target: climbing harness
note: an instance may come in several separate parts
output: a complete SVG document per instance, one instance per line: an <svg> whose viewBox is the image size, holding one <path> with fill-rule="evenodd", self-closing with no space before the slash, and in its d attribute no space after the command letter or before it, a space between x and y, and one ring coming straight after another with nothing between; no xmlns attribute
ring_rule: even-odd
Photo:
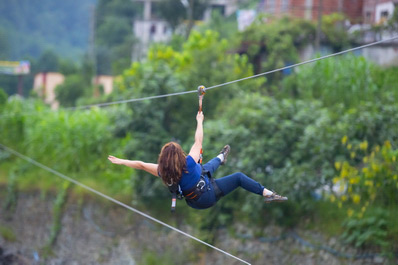
<svg viewBox="0 0 398 265"><path fill-rule="evenodd" d="M194 202L198 200L204 192L212 190L211 189L212 186L216 197L217 202L224 194L218 186L211 174L208 170L207 170L201 165L202 169L200 178L198 182L190 189L182 192L180 185L176 184L168 185L168 188L172 195L171 212L175 213L176 203L177 199L182 200L184 197L186 201L192 201ZM207 176L208 181L205 180Z"/></svg>

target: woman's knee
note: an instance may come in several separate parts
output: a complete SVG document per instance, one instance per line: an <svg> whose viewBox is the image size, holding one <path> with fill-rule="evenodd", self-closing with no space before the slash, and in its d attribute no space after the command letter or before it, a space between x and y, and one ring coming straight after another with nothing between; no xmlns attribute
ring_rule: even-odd
<svg viewBox="0 0 398 265"><path fill-rule="evenodd" d="M240 184L244 178L248 178L247 177L244 173L240 172L236 172L235 174L239 181Z"/></svg>
<svg viewBox="0 0 398 265"><path fill-rule="evenodd" d="M240 178L241 178L244 177L242 178L247 177L244 173L240 172L236 172L235 175L236 173L239 177Z"/></svg>

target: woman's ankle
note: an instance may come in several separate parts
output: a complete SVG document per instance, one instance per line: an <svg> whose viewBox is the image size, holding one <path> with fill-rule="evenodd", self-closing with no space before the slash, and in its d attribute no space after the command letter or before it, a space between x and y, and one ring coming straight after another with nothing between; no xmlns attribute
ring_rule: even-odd
<svg viewBox="0 0 398 265"><path fill-rule="evenodd" d="M263 196L265 197L270 196L274 193L273 192L265 188L264 188L263 192Z"/></svg>

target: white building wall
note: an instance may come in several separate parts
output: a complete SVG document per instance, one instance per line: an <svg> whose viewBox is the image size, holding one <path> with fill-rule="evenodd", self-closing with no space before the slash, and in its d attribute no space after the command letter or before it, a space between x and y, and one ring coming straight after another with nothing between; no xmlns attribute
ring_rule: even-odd
<svg viewBox="0 0 398 265"><path fill-rule="evenodd" d="M99 76L97 76L97 84L102 85L104 89L104 94L106 95L110 94L113 90L113 76L101 75Z"/></svg>
<svg viewBox="0 0 398 265"><path fill-rule="evenodd" d="M392 2L388 2L384 3L381 3L376 5L375 16L375 23L378 23L383 22L384 18L386 20L392 17L392 16L394 12L394 3ZM383 13L387 13L388 15L387 17L383 17Z"/></svg>
<svg viewBox="0 0 398 265"><path fill-rule="evenodd" d="M34 85L33 89L39 96L43 98L43 99L46 104L50 104L52 109L58 109L60 103L56 100L55 87L63 83L65 79L64 75L63 75L59 73L47 72L49 73L39 73L35 75L34 81Z"/></svg>
<svg viewBox="0 0 398 265"><path fill-rule="evenodd" d="M395 47L383 47L373 46L362 50L362 54L365 58L370 60L381 66L398 66L398 49Z"/></svg>
<svg viewBox="0 0 398 265"><path fill-rule="evenodd" d="M171 28L165 20L154 19L152 15L152 3L162 1L160 0L138 0L143 2L144 5L143 16L144 19L134 21L133 30L135 36L139 39L140 43L135 45L132 60L139 60L143 54L145 54L151 42L163 42L167 41L171 38L172 34ZM225 15L228 16L234 13L237 9L237 0L209 0L209 8L205 11L204 18L205 21L210 19L211 9L212 5L220 6L224 6Z"/></svg>

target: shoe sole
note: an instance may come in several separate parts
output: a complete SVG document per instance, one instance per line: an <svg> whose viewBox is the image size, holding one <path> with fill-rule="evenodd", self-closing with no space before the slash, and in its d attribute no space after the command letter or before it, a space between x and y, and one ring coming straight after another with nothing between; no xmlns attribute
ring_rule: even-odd
<svg viewBox="0 0 398 265"><path fill-rule="evenodd" d="M278 202L284 202L289 200L287 199L285 200L273 200L265 201L265 203Z"/></svg>

